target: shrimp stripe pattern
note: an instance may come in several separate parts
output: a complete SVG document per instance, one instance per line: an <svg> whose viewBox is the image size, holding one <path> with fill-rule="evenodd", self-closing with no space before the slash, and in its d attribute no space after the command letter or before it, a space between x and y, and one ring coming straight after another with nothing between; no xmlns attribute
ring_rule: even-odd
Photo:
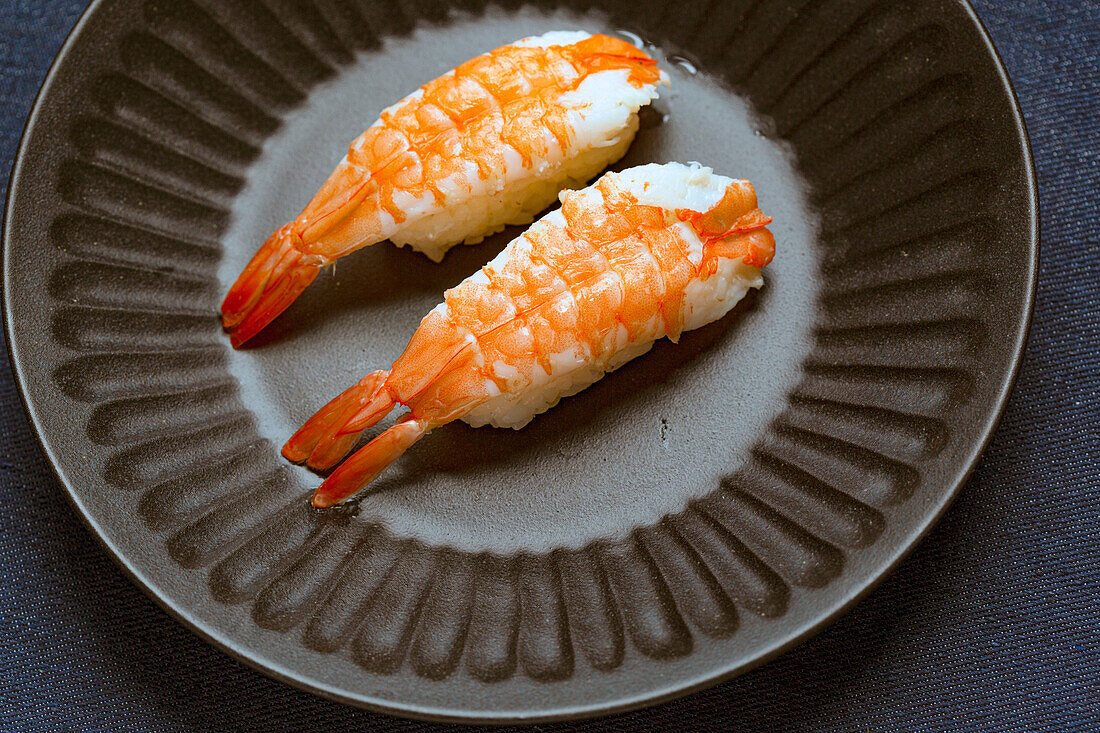
<svg viewBox="0 0 1100 733"><path fill-rule="evenodd" d="M445 293L444 301L424 318L404 351L389 371L375 372L325 406L289 440L282 451L288 459L318 468L331 467L355 443L360 432L379 421L399 402L410 410L400 422L358 451L331 474L313 498L318 507L338 503L365 486L427 431L458 418L477 425L519 428L563 397L577 392L666 337L676 342L682 332L722 317L750 288L762 285L760 270L773 258L775 243L750 182L719 177L701 166L644 166L605 176L588 189L561 193L562 207L534 224L481 270Z"/></svg>
<svg viewBox="0 0 1100 733"><path fill-rule="evenodd" d="M240 346L278 315L314 280L324 265L357 249L389 238L399 245L409 244L437 262L454 243L478 241L507 224L526 224L565 187L582 184L624 153L637 129L637 109L655 98L657 86L668 81L653 59L626 41L604 35L575 32L556 32L506 45L466 62L427 84L389 109L351 144L347 154L299 216L271 235L235 282L222 304L223 325L230 330L233 346Z"/></svg>

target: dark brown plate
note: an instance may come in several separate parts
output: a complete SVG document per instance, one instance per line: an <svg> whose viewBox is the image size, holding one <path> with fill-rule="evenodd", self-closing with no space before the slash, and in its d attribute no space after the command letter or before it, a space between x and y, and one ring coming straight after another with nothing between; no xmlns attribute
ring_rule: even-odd
<svg viewBox="0 0 1100 733"><path fill-rule="evenodd" d="M10 349L29 415L63 486L113 556L164 607L210 641L273 676L329 697L407 716L499 722L588 716L666 699L745 671L818 631L876 583L931 526L972 469L1000 414L1024 344L1037 264L1036 202L1026 136L1004 72L970 8L957 2L894 3L887 0L619 2L486 5L480 2L108 0L93 3L57 60L32 114L13 175L5 229L5 307ZM451 253L442 265L384 243L343 260L247 350L232 352L215 316L220 296L262 238L299 209L352 139L384 105L477 52L525 35L569 27L634 33L654 46L673 76L673 90L643 117L643 129L623 165L693 159L754 181L779 243L764 289L722 321L665 344L516 432L454 425L432 433L351 513L315 514L305 499L318 477L281 461L276 448L311 411L366 371L388 365L439 294L495 254L517 231Z"/></svg>

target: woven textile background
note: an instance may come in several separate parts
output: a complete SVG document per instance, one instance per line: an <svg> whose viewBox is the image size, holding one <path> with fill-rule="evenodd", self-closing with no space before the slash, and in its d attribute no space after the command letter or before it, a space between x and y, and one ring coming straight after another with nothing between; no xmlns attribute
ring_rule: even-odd
<svg viewBox="0 0 1100 733"><path fill-rule="evenodd" d="M975 6L997 45L1017 90L1034 147L1041 194L1043 251L1037 308L1026 360L1002 424L976 473L941 524L884 584L830 629L783 657L727 684L663 706L571 727L585 731L638 729L778 731L1100 731L1100 214L1100 2L976 0ZM286 687L243 666L201 641L148 600L107 557L78 519L51 474L23 414L11 373L0 369L0 731L422 731L436 728L343 707ZM47 67L86 4L83 0L0 0L0 170L9 171L21 131Z"/></svg>

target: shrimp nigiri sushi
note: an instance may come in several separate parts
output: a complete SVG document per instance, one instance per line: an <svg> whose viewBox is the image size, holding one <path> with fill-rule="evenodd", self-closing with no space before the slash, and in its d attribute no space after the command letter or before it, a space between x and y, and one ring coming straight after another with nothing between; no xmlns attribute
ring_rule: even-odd
<svg viewBox="0 0 1100 733"><path fill-rule="evenodd" d="M246 342L294 301L325 265L350 252L387 239L400 246L407 244L437 262L455 244L476 242L510 224L527 224L565 188L581 186L624 155L638 128L638 110L654 99L667 76L646 53L624 40L600 34L558 31L521 40L477 57L425 85L382 113L379 119L352 143L348 153L300 215L270 236L237 279L222 303L222 318L235 347Z"/></svg>
<svg viewBox="0 0 1100 733"><path fill-rule="evenodd" d="M537 415L646 351L662 336L676 342L680 334L723 317L750 289L762 286L761 269L773 258L775 243L750 182L714 175L710 168L673 164L647 165L607 174L587 189L561 192L562 207L544 216L480 270L446 293L443 302L427 314L391 370L373 372L321 408L282 448L285 458L321 469L334 465L355 445L361 432L378 422L399 402L409 409L408 414L341 464L316 491L312 503L320 508L337 504L363 488L431 429L460 418L471 425L521 428Z"/></svg>

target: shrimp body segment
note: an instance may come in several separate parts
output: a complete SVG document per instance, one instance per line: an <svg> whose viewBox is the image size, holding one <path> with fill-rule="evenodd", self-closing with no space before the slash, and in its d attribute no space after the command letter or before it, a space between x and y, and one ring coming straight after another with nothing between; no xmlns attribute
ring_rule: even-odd
<svg viewBox="0 0 1100 733"><path fill-rule="evenodd" d="M361 247L389 239L399 246L409 245L437 262L458 242L474 243L510 224L527 224L565 188L580 186L624 154L638 128L638 110L657 96L658 86L668 80L652 58L626 41L605 35L557 31L504 46L471 60L427 84L381 113L380 118L352 143L344 159L298 217L272 234L232 286L222 305L223 325L230 330L234 347L244 343L291 304L326 264Z"/></svg>
<svg viewBox="0 0 1100 733"><path fill-rule="evenodd" d="M409 408L406 416L339 466L315 493L314 505L328 507L359 491L427 431L458 418L474 425L520 428L564 397L578 392L631 359L648 351L658 338L678 339L681 333L722 317L751 289L762 285L760 270L773 258L775 243L750 182L717 176L707 168L675 164L642 166L606 175L589 188L561 193L562 207L539 220L479 271L445 293L444 301L425 317L391 370L373 373L322 408L283 446L284 457L320 469L333 465L354 445L360 432L374 424L399 403Z"/></svg>

